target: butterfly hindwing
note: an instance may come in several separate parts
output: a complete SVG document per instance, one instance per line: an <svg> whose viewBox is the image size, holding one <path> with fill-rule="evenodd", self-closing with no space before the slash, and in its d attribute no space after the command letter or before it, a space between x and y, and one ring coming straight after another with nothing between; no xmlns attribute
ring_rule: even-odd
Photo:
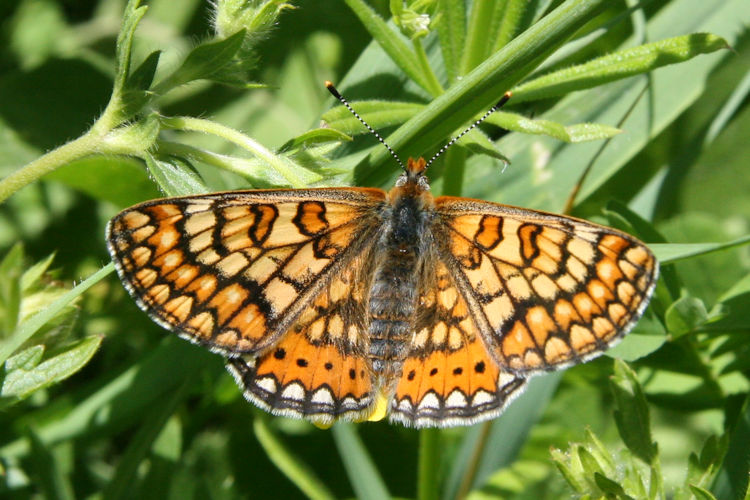
<svg viewBox="0 0 750 500"><path fill-rule="evenodd" d="M378 227L374 208L384 199L384 192L372 189L342 188L334 189L233 192L146 202L120 213L108 225L108 244L120 278L139 305L158 323L182 336L225 354L254 353L273 345L289 328L306 306L327 284L332 274L356 256Z"/></svg>
<svg viewBox="0 0 750 500"><path fill-rule="evenodd" d="M525 380L501 369L488 353L467 305L444 264L436 262L434 268L426 272L420 299L420 309L415 326L415 331L391 405L391 419L413 427L465 425L497 416L508 402L523 390Z"/></svg>
<svg viewBox="0 0 750 500"><path fill-rule="evenodd" d="M337 274L302 313L287 333L280 338L279 342L260 356L248 355L230 358L227 366L243 389L247 399L276 414L306 418L322 424L329 424L338 419L356 420L365 417L371 412L374 401L372 371L366 355L365 284L369 282L367 267L359 257L353 260L342 272Z"/></svg>
<svg viewBox="0 0 750 500"><path fill-rule="evenodd" d="M434 226L442 260L452 263L449 267L474 316L494 359L508 369L520 374L553 369L598 355L631 328L643 312L653 290L658 273L658 263L645 245L625 233L577 219L476 200L442 197L435 200L440 223Z"/></svg>

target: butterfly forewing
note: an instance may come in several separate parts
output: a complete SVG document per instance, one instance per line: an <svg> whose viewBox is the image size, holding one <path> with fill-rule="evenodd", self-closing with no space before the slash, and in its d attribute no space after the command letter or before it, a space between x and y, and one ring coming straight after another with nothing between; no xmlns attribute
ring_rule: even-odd
<svg viewBox="0 0 750 500"><path fill-rule="evenodd" d="M646 246L627 234L581 220L477 200L443 197L435 200L439 221L435 226L441 256L446 261L495 360L514 373L523 374L552 369L574 362L579 362L602 352L630 329L643 312L653 290L658 272L658 264Z"/></svg>
<svg viewBox="0 0 750 500"><path fill-rule="evenodd" d="M108 244L120 278L140 306L159 324L185 337L225 354L254 353L273 345L288 329L302 311L327 285L335 271L357 256L377 229L377 222L372 220L375 208L381 203L385 194L377 189L335 189L235 192L147 202L124 211L112 220L108 227Z"/></svg>

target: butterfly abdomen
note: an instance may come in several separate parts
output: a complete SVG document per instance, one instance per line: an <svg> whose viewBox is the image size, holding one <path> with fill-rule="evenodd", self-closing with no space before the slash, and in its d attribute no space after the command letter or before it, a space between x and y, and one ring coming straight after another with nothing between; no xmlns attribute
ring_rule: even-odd
<svg viewBox="0 0 750 500"><path fill-rule="evenodd" d="M387 221L375 251L379 254L369 297L369 356L374 372L383 375L386 380L390 374L398 373L407 354L407 347L412 333L416 307L420 264L423 254L423 238L427 215L422 201L418 196L396 196L385 209L384 217Z"/></svg>

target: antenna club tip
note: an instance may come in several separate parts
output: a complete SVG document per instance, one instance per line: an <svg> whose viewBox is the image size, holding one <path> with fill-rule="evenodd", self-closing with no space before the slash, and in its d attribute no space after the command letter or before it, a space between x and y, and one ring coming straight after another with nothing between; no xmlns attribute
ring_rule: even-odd
<svg viewBox="0 0 750 500"><path fill-rule="evenodd" d="M325 80L325 85L328 91L335 97L339 100L343 100L340 94L336 89L331 81Z"/></svg>
<svg viewBox="0 0 750 500"><path fill-rule="evenodd" d="M505 92L504 97L507 99L509 99L513 96L512 91L508 90L510 91L506 91L506 94ZM331 82L326 82L329 83Z"/></svg>

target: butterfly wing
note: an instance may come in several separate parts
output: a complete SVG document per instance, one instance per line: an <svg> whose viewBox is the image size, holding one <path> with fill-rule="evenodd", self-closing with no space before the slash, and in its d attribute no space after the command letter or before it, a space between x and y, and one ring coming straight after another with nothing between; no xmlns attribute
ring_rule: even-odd
<svg viewBox="0 0 750 500"><path fill-rule="evenodd" d="M497 416L503 409L524 388L525 379L502 369L490 356L465 300L445 265L431 259L432 266L424 272L415 329L391 405L391 419L412 427L467 425Z"/></svg>
<svg viewBox="0 0 750 500"><path fill-rule="evenodd" d="M636 239L622 232L577 219L476 200L448 197L436 198L437 217L433 227L440 257L446 263L474 318L492 355L502 366L519 374L554 369L598 355L629 330L643 313L653 291L658 274L658 263L647 247Z"/></svg>
<svg viewBox="0 0 750 500"><path fill-rule="evenodd" d="M123 211L110 222L107 229L108 247L122 282L141 308L159 324L181 336L225 355L261 352L278 342L312 301L328 287L332 276L363 252L379 228L378 208L385 196L381 190L357 188L284 190L232 192L146 202Z"/></svg>
<svg viewBox="0 0 750 500"><path fill-rule="evenodd" d="M330 424L337 419L358 420L367 416L372 410L374 399L371 367L367 358L365 289L371 277L366 258L356 258L332 278L329 283L305 309L285 336L271 349L259 356L249 354L230 358L226 365L244 391L247 399L272 413L311 420L321 424Z"/></svg>

